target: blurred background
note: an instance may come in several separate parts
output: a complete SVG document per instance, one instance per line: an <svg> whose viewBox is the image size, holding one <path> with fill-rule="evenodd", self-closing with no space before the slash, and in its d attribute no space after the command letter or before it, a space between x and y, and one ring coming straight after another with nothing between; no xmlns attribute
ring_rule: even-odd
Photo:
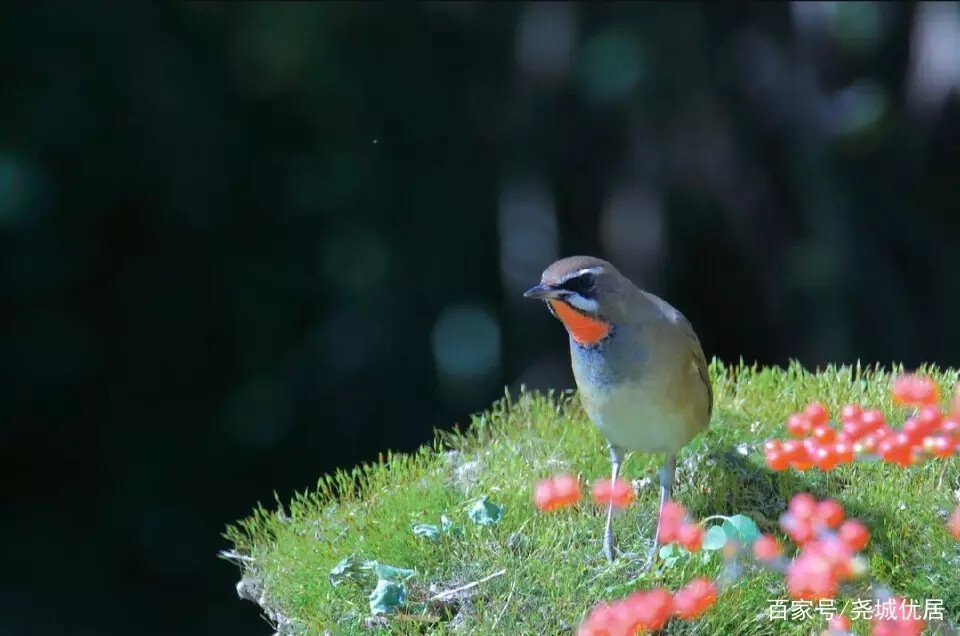
<svg viewBox="0 0 960 636"><path fill-rule="evenodd" d="M370 4L13 2L0 5L0 399L5 565L1 634L269 634L256 606L236 597L237 568L216 558L223 528L261 503L313 487L322 473L376 458L378 451L414 449L522 383L538 388L572 386L563 329L540 304L520 298L551 260L575 253L599 254L682 310L697 328L708 356L766 364L868 361L960 365L958 238L960 227L960 9L956 3L904 3L626 4Z"/></svg>

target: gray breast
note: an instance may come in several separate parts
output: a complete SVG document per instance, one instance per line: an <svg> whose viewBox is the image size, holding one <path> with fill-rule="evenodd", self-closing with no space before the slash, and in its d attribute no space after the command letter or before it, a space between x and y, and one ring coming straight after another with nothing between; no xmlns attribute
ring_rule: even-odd
<svg viewBox="0 0 960 636"><path fill-rule="evenodd" d="M632 328L614 327L608 337L595 346L583 346L570 338L572 365L578 384L588 383L596 387L608 387L626 381L637 381L643 377L649 354L648 348L639 341L639 333L632 333ZM632 342L632 346L626 346Z"/></svg>

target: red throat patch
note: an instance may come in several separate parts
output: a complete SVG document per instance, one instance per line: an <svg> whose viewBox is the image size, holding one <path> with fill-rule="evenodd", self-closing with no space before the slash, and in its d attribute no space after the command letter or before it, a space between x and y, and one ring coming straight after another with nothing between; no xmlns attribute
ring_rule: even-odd
<svg viewBox="0 0 960 636"><path fill-rule="evenodd" d="M604 321L589 317L577 311L561 300L549 300L551 306L566 328L576 343L588 346L598 343L610 333L610 325Z"/></svg>

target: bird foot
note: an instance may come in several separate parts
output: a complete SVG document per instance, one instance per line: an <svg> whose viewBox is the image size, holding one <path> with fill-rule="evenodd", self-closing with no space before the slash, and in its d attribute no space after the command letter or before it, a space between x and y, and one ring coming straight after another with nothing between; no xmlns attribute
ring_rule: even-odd
<svg viewBox="0 0 960 636"><path fill-rule="evenodd" d="M616 553L616 549L607 549L605 546L601 554L606 560L610 565L614 563L617 555Z"/></svg>
<svg viewBox="0 0 960 636"><path fill-rule="evenodd" d="M649 552L646 560L641 568L641 571L646 571L652 568L658 556L660 546L656 543L654 543L652 550Z"/></svg>
<svg viewBox="0 0 960 636"><path fill-rule="evenodd" d="M616 542L611 535L604 538L602 554L610 564L613 564L619 551L617 548Z"/></svg>

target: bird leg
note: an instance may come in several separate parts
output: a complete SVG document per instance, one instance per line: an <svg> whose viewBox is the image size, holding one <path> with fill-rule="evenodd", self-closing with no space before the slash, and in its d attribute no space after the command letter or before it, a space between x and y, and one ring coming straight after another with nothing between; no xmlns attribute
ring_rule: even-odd
<svg viewBox="0 0 960 636"><path fill-rule="evenodd" d="M675 480L676 468L676 453L668 451L666 454L665 463L659 473L660 485L660 502L657 525L653 539L653 547L650 556L651 564L659 549L659 539L663 510L667 501L671 498Z"/></svg>
<svg viewBox="0 0 960 636"><path fill-rule="evenodd" d="M611 488L610 490L611 494L606 521L603 544L603 552L609 562L613 564L614 558L614 552L616 541L614 536L612 527L613 513L613 502L612 493L623 459L623 450L611 444L609 447L610 451L612 466Z"/></svg>

